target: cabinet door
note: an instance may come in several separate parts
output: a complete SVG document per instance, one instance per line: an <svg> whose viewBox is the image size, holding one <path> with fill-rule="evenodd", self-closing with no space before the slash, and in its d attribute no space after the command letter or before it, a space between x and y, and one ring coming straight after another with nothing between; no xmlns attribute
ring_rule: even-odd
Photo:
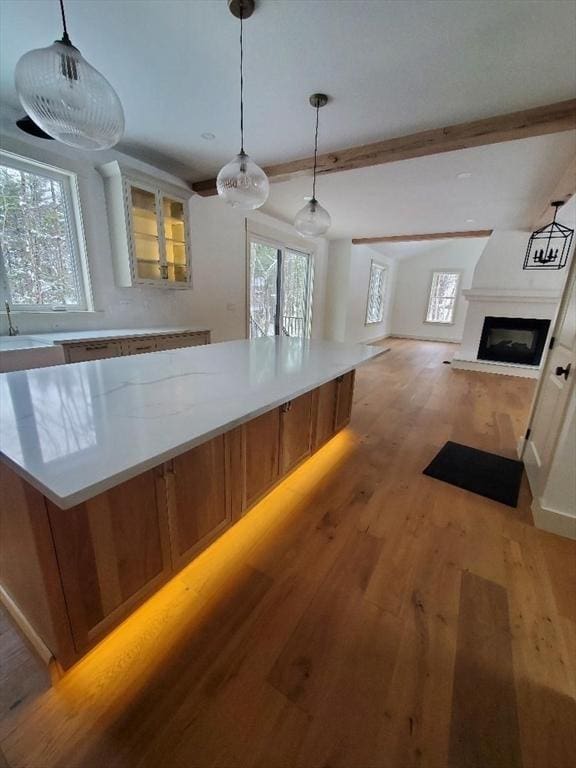
<svg viewBox="0 0 576 768"><path fill-rule="evenodd" d="M158 195L154 189L127 182L127 193L131 226L131 247L133 275L138 282L162 282L166 274L166 266L162 257L162 242L160 226L159 205Z"/></svg>
<svg viewBox="0 0 576 768"><path fill-rule="evenodd" d="M176 570L182 567L231 524L229 485L229 462L226 435L221 435L177 457L170 463L171 467L166 473L173 563Z"/></svg>
<svg viewBox="0 0 576 768"><path fill-rule="evenodd" d="M351 414L354 385L354 379L355 371L351 371L337 379L338 388L337 393L337 399L335 425L335 431L338 431L349 423Z"/></svg>
<svg viewBox="0 0 576 768"><path fill-rule="evenodd" d="M49 516L73 636L78 653L84 652L134 609L138 604L168 578L171 571L171 563L163 477L160 469L151 470L69 510L63 510L48 502Z"/></svg>
<svg viewBox="0 0 576 768"><path fill-rule="evenodd" d="M309 455L311 451L312 409L312 399L313 393L309 392L283 405L281 409L281 451L280 456L281 474L287 473L301 461Z"/></svg>
<svg viewBox="0 0 576 768"><path fill-rule="evenodd" d="M71 363L110 358L120 356L122 351L119 343L114 341L107 341L105 342L93 342L84 344L72 345L65 345L65 351L66 361Z"/></svg>
<svg viewBox="0 0 576 768"><path fill-rule="evenodd" d="M190 278L189 269L189 247L187 209L185 200L163 194L161 198L166 270L166 278L169 282L177 284L187 284Z"/></svg>
<svg viewBox="0 0 576 768"><path fill-rule="evenodd" d="M280 409L277 408L250 421L243 425L243 442L245 475L244 480L244 510L254 504L279 478L280 417Z"/></svg>
<svg viewBox="0 0 576 768"><path fill-rule="evenodd" d="M314 450L319 447L334 435L335 429L336 407L338 385L336 379L318 387L315 393L316 408L313 441Z"/></svg>

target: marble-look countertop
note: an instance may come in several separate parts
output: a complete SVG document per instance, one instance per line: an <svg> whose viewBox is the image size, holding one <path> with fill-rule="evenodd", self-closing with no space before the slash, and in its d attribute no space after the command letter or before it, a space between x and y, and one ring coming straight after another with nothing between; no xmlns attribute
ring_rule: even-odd
<svg viewBox="0 0 576 768"><path fill-rule="evenodd" d="M0 457L59 507L68 509L197 445L365 363L387 350L382 347L281 337L227 342L139 355L0 374Z"/></svg>
<svg viewBox="0 0 576 768"><path fill-rule="evenodd" d="M94 341L103 341L122 338L190 333L207 332L208 328L201 326L176 326L172 327L158 327L127 329L116 329L73 331L75 330L50 333L41 333L12 336L0 336L0 352L30 349L66 344Z"/></svg>

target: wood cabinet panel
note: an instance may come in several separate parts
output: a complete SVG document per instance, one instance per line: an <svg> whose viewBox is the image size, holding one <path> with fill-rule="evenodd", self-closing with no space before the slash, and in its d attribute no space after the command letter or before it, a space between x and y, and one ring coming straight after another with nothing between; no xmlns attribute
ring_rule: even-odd
<svg viewBox="0 0 576 768"><path fill-rule="evenodd" d="M164 487L160 469L147 472L69 510L62 510L48 502L49 516L75 645L79 652L85 651L116 624L142 600L170 575L171 566Z"/></svg>
<svg viewBox="0 0 576 768"><path fill-rule="evenodd" d="M221 435L175 458L166 474L173 564L176 569L183 567L191 558L207 545L232 522L229 486L230 480L228 445L227 436Z"/></svg>
<svg viewBox="0 0 576 768"><path fill-rule="evenodd" d="M335 425L335 431L338 431L348 424L350 420L353 396L355 371L351 371L337 379L337 395Z"/></svg>
<svg viewBox="0 0 576 768"><path fill-rule="evenodd" d="M255 503L279 478L280 419L280 409L276 408L243 425L244 477L244 510Z"/></svg>
<svg viewBox="0 0 576 768"><path fill-rule="evenodd" d="M201 332L203 333L196 333L176 335L156 336L156 351L182 348L191 346L204 345L209 343L209 333Z"/></svg>
<svg viewBox="0 0 576 768"><path fill-rule="evenodd" d="M120 356L122 352L120 343L116 341L108 341L104 342L92 342L84 344L65 345L65 351L66 361L70 363L110 358Z"/></svg>
<svg viewBox="0 0 576 768"><path fill-rule="evenodd" d="M283 475L288 472L311 453L312 411L312 403L313 393L309 392L285 404L281 409L281 436L280 459L280 471Z"/></svg>
<svg viewBox="0 0 576 768"><path fill-rule="evenodd" d="M313 445L314 449L318 448L334 435L335 427L336 410L338 387L336 380L333 380L319 387L315 392L315 419L313 435Z"/></svg>

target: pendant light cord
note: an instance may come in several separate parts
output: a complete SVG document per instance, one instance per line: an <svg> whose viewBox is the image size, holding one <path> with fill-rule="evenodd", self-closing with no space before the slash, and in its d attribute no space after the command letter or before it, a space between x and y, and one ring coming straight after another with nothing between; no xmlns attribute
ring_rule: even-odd
<svg viewBox="0 0 576 768"><path fill-rule="evenodd" d="M60 7L62 19L63 29L63 34L61 42L70 46L71 42L68 34L67 27L64 7L63 0L59 0Z"/></svg>
<svg viewBox="0 0 576 768"><path fill-rule="evenodd" d="M315 201L317 196L315 195L316 189L316 180L317 162L318 140L319 116L319 105L317 102L316 107L316 114L315 137L314 157L313 176L313 189L312 200Z"/></svg>
<svg viewBox="0 0 576 768"><path fill-rule="evenodd" d="M241 3L240 10L240 121L241 143L241 154L244 154L244 113L243 90L244 86L243 67L243 9Z"/></svg>

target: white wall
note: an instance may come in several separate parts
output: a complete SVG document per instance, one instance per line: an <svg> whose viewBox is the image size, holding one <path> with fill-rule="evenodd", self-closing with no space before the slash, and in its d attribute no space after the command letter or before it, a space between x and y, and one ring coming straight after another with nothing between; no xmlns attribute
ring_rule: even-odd
<svg viewBox="0 0 576 768"><path fill-rule="evenodd" d="M431 244L430 248L409 257L399 259L398 264L395 295L391 323L391 334L397 336L458 342L462 339L467 309L467 303L462 294L462 290L470 287L477 262L486 244L486 238L447 240ZM461 277L454 321L450 326L426 323L425 320L433 271L461 271Z"/></svg>
<svg viewBox="0 0 576 768"><path fill-rule="evenodd" d="M336 240L329 243L326 309L326 337L331 339L356 343L374 341L388 336L390 332L390 319L396 275L396 262L391 258L380 253L365 245L353 245L351 240ZM388 268L384 304L384 315L381 323L366 325L366 307L371 264L373 260Z"/></svg>
<svg viewBox="0 0 576 768"><path fill-rule="evenodd" d="M211 330L213 341L243 338L246 332L246 257L245 222L243 214L222 203L221 199L194 197L190 200L193 290L169 290L151 287L120 288L115 286L103 181L95 167L114 159L129 167L174 183L183 182L158 169L112 150L92 153L77 151L58 143L27 137L4 119L0 144L5 150L74 172L78 179L94 307L94 312L12 313L21 333L171 325L201 325ZM315 337L322 337L324 332L324 304L327 242L322 239L312 244L315 254L315 270L312 332ZM256 211L250 218L256 227L260 223L278 238L297 235L291 227ZM6 314L0 314L0 334L7 333ZM300 240L300 247L311 244Z"/></svg>

